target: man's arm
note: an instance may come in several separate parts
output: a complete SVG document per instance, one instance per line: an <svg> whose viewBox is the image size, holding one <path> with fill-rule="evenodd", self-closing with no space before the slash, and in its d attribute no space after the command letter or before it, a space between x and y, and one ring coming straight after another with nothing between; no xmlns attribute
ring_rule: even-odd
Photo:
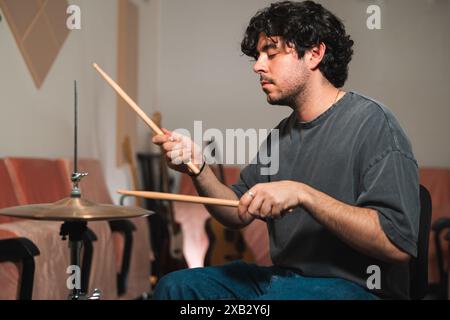
<svg viewBox="0 0 450 320"><path fill-rule="evenodd" d="M234 200L239 200L235 193L228 187L219 181L209 166L207 164L204 170L198 177L193 178L194 185L201 196ZM254 217L250 216L243 218L240 217L236 208L217 206L206 206L211 215L224 225L230 228L238 229L246 226L254 220Z"/></svg>
<svg viewBox="0 0 450 320"><path fill-rule="evenodd" d="M185 164L189 161L193 163L201 163L202 157L201 149L188 139L182 136L163 129L165 135L159 135L152 138L153 142L161 147L166 156L169 167L184 174L189 173L189 170ZM229 200L239 200L231 189L220 182L207 164L203 170L197 177L192 178L195 186L199 194L204 196ZM255 219L248 214L246 217L238 215L238 209L221 206L206 206L211 215L227 227L237 229L245 227Z"/></svg>
<svg viewBox="0 0 450 320"><path fill-rule="evenodd" d="M239 209L239 214L244 217L250 215L257 217L266 217L279 218L289 210L298 206L302 206L320 223L353 248L365 254L384 261L400 263L409 262L410 255L397 248L388 238L382 228L376 211L372 209L350 206L304 184L291 181L282 181L265 184L259 184L249 190L255 195L249 200L247 196L242 197Z"/></svg>
<svg viewBox="0 0 450 320"><path fill-rule="evenodd" d="M388 238L382 228L379 219L378 212L372 209L356 207L348 205L310 187L304 186L300 192L309 194L304 196L303 205L312 215L317 221L326 227L344 241L359 251L384 261L402 263L409 261L410 255L397 248Z"/></svg>

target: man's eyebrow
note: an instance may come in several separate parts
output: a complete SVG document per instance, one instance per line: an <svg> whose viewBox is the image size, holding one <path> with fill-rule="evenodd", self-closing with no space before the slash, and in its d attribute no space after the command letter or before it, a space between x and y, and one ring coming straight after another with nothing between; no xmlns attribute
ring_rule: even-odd
<svg viewBox="0 0 450 320"><path fill-rule="evenodd" d="M277 44L273 43L268 43L266 44L262 47L262 48L260 52L265 52L269 50L270 49L275 49L277 48Z"/></svg>
<svg viewBox="0 0 450 320"><path fill-rule="evenodd" d="M272 42L273 43L268 43L263 46L260 51L256 50L256 54L254 58L257 59L258 59L259 56L261 52L266 52L270 49L276 49L278 47L277 44Z"/></svg>

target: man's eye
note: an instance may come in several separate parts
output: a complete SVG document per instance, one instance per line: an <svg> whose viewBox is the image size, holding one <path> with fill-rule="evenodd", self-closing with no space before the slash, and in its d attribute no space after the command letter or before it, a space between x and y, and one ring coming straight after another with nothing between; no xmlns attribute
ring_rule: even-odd
<svg viewBox="0 0 450 320"><path fill-rule="evenodd" d="M272 53L274 54L269 54L267 55L269 59L271 59L276 58L274 57L278 54L276 53Z"/></svg>

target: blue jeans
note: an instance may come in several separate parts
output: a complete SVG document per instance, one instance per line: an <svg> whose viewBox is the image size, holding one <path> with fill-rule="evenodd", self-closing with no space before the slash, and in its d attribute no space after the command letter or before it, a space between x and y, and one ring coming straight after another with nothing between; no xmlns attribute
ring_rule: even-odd
<svg viewBox="0 0 450 320"><path fill-rule="evenodd" d="M174 272L165 276L159 281L154 293L154 299L159 300L218 300L225 299L254 300L372 300L378 298L359 285L343 279L331 278L305 277L288 269L276 267L263 267L241 262L234 262L223 266L189 269Z"/></svg>

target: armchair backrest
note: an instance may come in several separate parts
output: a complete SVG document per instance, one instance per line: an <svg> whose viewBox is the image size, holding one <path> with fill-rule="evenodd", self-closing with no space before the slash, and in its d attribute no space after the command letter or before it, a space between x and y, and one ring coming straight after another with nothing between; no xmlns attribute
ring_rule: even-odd
<svg viewBox="0 0 450 320"><path fill-rule="evenodd" d="M8 158L4 161L10 174L20 205L24 205L42 203L52 203L70 196L70 185L68 179L66 179L64 169L57 160L30 158Z"/></svg>

